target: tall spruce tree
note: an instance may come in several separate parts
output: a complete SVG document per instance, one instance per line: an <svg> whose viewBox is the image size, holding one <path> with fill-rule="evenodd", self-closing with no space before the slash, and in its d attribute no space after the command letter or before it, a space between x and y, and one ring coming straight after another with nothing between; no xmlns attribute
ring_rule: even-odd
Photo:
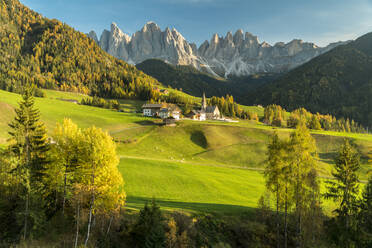
<svg viewBox="0 0 372 248"><path fill-rule="evenodd" d="M335 180L327 182L327 192L325 195L326 199L330 199L337 203L339 207L334 211L337 215L335 220L337 225L339 228L336 242L341 246L346 247L352 247L356 236L356 225L355 219L357 210L359 191L359 181L357 172L360 168L360 160L358 152L351 145L349 141L345 139L335 160L335 170L332 174Z"/></svg>
<svg viewBox="0 0 372 248"><path fill-rule="evenodd" d="M361 208L358 217L359 245L357 246L362 247L372 247L372 178L371 176L363 192L360 207Z"/></svg>
<svg viewBox="0 0 372 248"><path fill-rule="evenodd" d="M31 88L26 88L18 107L15 111L16 115L14 119L9 125L10 129L9 134L11 136L9 148L11 154L17 158L17 166L15 171L19 177L23 179L23 189L21 193L25 199L24 220L23 239L26 239L28 230L28 225L30 214L30 195L32 191L37 191L40 187L40 180L44 167L47 163L47 153L49 146L44 125L40 120L40 115L38 110L34 106L34 100Z"/></svg>
<svg viewBox="0 0 372 248"><path fill-rule="evenodd" d="M158 248L165 247L166 242L166 238L164 218L161 212L154 199L153 199L150 207L146 202L145 208L140 211L139 218L133 229L132 233L134 240L133 240L136 247L153 248Z"/></svg>

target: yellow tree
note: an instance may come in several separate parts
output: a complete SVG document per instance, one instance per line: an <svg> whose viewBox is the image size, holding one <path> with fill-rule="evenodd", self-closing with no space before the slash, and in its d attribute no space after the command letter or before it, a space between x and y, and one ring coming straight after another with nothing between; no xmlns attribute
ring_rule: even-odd
<svg viewBox="0 0 372 248"><path fill-rule="evenodd" d="M265 168L266 187L270 192L274 194L276 201L276 222L277 228L276 233L277 237L277 247L279 247L280 239L280 220L279 215L281 208L284 202L285 208L285 243L287 239L287 222L288 198L288 177L286 172L288 172L287 165L287 152L286 147L288 143L287 141L282 141L280 140L277 132L275 132L271 138L270 142L268 146L267 160L268 162Z"/></svg>
<svg viewBox="0 0 372 248"><path fill-rule="evenodd" d="M59 174L63 174L63 194L62 211L64 215L67 193L67 187L69 182L72 178L72 175L77 165L79 153L79 143L81 139L81 130L69 119L65 119L62 125L58 124L54 132L53 138L56 144L54 147L56 152L57 158L57 163L61 166L55 166L60 170L51 172L56 173L55 176ZM54 178L52 177L46 177L49 178Z"/></svg>
<svg viewBox="0 0 372 248"><path fill-rule="evenodd" d="M80 144L82 149L81 160L82 167L79 181L89 186L91 197L89 207L89 214L87 236L86 235L85 245L87 245L90 237L92 220L93 214L107 214L111 215L118 212L121 206L123 206L125 201L125 194L123 190L123 179L117 167L119 161L116 152L116 146L112 138L106 133L95 127L86 129L82 131L82 141Z"/></svg>
<svg viewBox="0 0 372 248"><path fill-rule="evenodd" d="M369 159L368 161L371 166L372 166L372 150L371 150L368 155ZM369 169L367 173L372 173L372 169Z"/></svg>
<svg viewBox="0 0 372 248"><path fill-rule="evenodd" d="M294 181L293 185L295 208L297 232L297 246L302 248L302 228L303 226L302 219L308 208L309 199L306 197L309 195L314 195L312 192L318 190L316 178L315 161L314 157L316 154L316 147L315 142L305 124L302 121L291 135L288 149L289 157L289 162L292 168L292 176Z"/></svg>

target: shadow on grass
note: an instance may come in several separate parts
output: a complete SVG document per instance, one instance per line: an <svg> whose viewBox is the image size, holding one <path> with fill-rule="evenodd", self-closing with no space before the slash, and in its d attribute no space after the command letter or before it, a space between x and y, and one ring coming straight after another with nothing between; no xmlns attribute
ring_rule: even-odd
<svg viewBox="0 0 372 248"><path fill-rule="evenodd" d="M161 208L169 210L183 210L189 212L204 213L208 213L230 215L239 215L243 213L254 214L255 212L255 208L243 206L235 205L223 204L207 203L185 202L167 200L165 199L155 198L156 202ZM142 197L128 196L127 199L126 206L132 208L139 209L143 208L146 202L150 203L153 198Z"/></svg>
<svg viewBox="0 0 372 248"><path fill-rule="evenodd" d="M194 131L193 133L192 131L190 138L193 143L205 149L206 149L208 145L207 140L203 132L201 131Z"/></svg>
<svg viewBox="0 0 372 248"><path fill-rule="evenodd" d="M336 153L334 152L324 152L322 153L318 153L318 156L320 160L326 163L330 164L334 164L334 160L336 156Z"/></svg>
<svg viewBox="0 0 372 248"><path fill-rule="evenodd" d="M134 123L144 126L158 125L159 124L151 120L141 120L143 121L138 121L134 122Z"/></svg>

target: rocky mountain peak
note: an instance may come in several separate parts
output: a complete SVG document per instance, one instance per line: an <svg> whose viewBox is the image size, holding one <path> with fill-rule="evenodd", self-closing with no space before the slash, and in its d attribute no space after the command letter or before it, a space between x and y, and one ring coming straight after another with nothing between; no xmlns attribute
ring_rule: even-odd
<svg viewBox="0 0 372 248"><path fill-rule="evenodd" d="M150 21L146 23L142 29L142 32L161 32L161 30L159 26L154 22L152 21Z"/></svg>
<svg viewBox="0 0 372 248"><path fill-rule="evenodd" d="M233 36L231 31L229 31L226 35L225 39L228 41L234 42L233 41Z"/></svg>
<svg viewBox="0 0 372 248"><path fill-rule="evenodd" d="M228 32L225 37L214 34L211 39L204 42L198 47L193 43L188 43L181 33L174 28L166 28L163 32L157 24L151 21L145 24L141 30L134 33L132 37L126 34L113 22L111 26L111 31L104 30L98 42L97 36L94 32L90 32L88 36L97 41L102 48L112 55L133 64L136 64L148 59L157 58L176 65L191 65L202 70L206 70L212 74L222 76L235 75L239 76L267 72L275 73L288 71L329 50L343 43L335 43L323 48L319 47L314 44L295 39L287 43L279 42L272 46L266 42L260 43L258 37L248 32L244 33L241 29L237 30L233 36L232 32Z"/></svg>
<svg viewBox="0 0 372 248"><path fill-rule="evenodd" d="M209 43L214 44L218 44L220 39L220 38L216 32L212 37L211 42Z"/></svg>
<svg viewBox="0 0 372 248"><path fill-rule="evenodd" d="M244 33L242 29L238 29L240 30L237 30L233 37L233 40L235 44L241 44L243 42L244 38Z"/></svg>
<svg viewBox="0 0 372 248"><path fill-rule="evenodd" d="M123 40L127 43L130 41L131 37L123 32L114 21L113 23L112 21L111 26L111 33L112 37L120 41Z"/></svg>

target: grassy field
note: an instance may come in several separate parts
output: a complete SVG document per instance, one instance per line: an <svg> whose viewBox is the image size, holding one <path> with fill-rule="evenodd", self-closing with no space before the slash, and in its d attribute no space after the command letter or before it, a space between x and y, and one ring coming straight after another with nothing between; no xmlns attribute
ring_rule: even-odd
<svg viewBox="0 0 372 248"><path fill-rule="evenodd" d="M122 112L75 104L64 100L69 99L80 100L86 96L78 94L52 91L46 91L47 98L36 98L36 105L40 110L42 118L46 125L49 133L53 131L57 122L62 122L63 118L70 118L81 127L86 127L94 125L107 131L119 142L117 152L121 159L119 167L126 183L125 188L128 196L127 207L136 209L155 196L163 208L190 211L204 211L226 213L238 213L242 211L249 211L256 207L258 199L264 190L264 180L262 172L265 164L267 141L274 130L278 130L280 136L285 137L289 136L291 129L277 129L258 123L250 121L241 121L237 123L181 121L176 127L165 127L157 125L159 120L143 117L139 114L134 113L144 102L121 100L121 107L126 112ZM333 164L333 158L344 137L349 137L362 153L362 168L360 175L364 181L367 177L366 172L369 168L366 155L372 148L372 135L339 133L319 131L312 134L316 140L318 155L318 170L321 176L325 178L329 177ZM0 91L0 144L4 145L7 138L7 124L14 116L13 109L20 99L19 95L7 92ZM260 107L250 107L252 111Z"/></svg>

